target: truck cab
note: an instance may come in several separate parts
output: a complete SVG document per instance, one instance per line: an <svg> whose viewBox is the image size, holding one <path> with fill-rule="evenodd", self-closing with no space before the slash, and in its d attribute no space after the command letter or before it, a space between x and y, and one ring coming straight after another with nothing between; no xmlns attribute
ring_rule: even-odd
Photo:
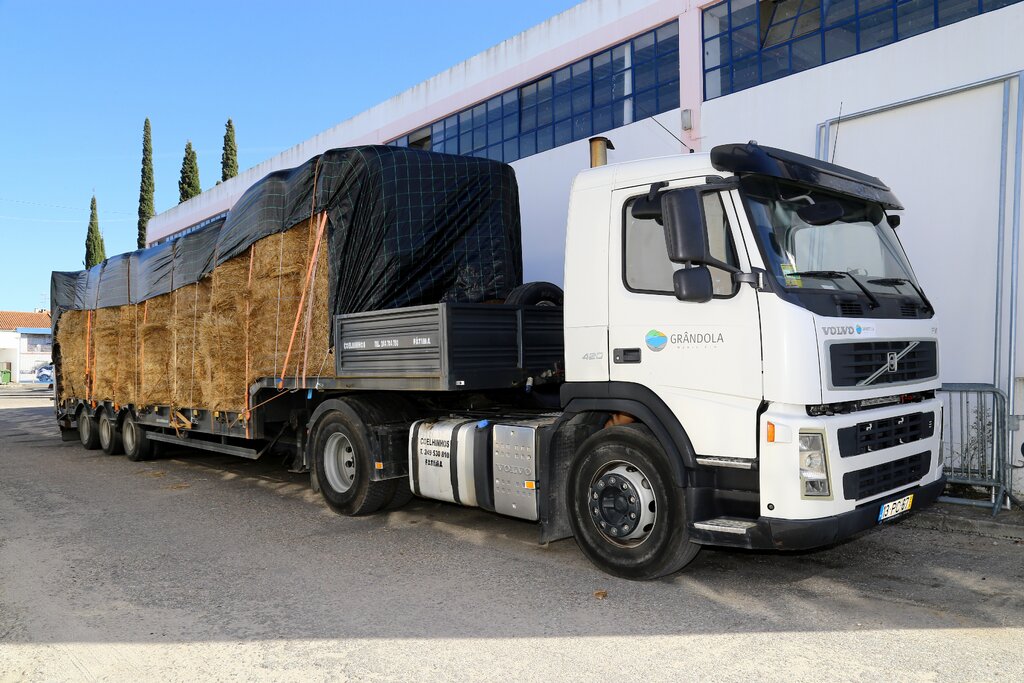
<svg viewBox="0 0 1024 683"><path fill-rule="evenodd" d="M582 172L575 181L570 202L565 258L565 382L560 391L567 415L605 409L615 423L643 431L665 452L674 486L680 488L689 543L791 549L825 545L935 500L944 486L939 445L942 407L934 392L940 387L935 312L917 281L896 233L898 199L878 178L796 154L751 143L715 147L711 153L669 157L601 167ZM573 514L576 538L589 530L595 544L591 558L606 563L648 540L616 526L631 497L608 499L605 493L616 481L639 490L651 483L642 466L622 456L577 482L574 496L601 503Z"/></svg>

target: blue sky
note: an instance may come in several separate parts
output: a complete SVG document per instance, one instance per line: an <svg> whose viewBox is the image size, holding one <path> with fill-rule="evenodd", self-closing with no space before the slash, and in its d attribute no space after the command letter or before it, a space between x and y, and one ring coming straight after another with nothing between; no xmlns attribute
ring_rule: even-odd
<svg viewBox="0 0 1024 683"><path fill-rule="evenodd" d="M27 310L48 306L49 271L81 269L90 199L95 191L108 256L135 248L143 120L152 120L157 212L177 204L177 184L185 143L190 138L197 150L204 190L220 179L220 157L225 121L231 116L236 126L240 169L247 168L575 4L575 0L450 0L367 2L308 0L301 2L230 1L123 2L0 1L0 310Z"/></svg>

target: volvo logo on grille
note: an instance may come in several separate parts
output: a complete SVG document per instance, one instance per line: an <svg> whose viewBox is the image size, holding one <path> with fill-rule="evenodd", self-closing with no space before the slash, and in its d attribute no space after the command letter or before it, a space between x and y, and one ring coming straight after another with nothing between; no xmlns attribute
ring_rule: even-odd
<svg viewBox="0 0 1024 683"><path fill-rule="evenodd" d="M886 352L886 363L880 367L868 377L857 383L857 386L865 386L871 384L884 374L889 373L894 373L898 371L899 360L903 358L921 343L917 341L912 341L900 352Z"/></svg>
<svg viewBox="0 0 1024 683"><path fill-rule="evenodd" d="M889 352L887 355L887 362L886 371L891 373L897 371L898 367L899 355L895 352Z"/></svg>

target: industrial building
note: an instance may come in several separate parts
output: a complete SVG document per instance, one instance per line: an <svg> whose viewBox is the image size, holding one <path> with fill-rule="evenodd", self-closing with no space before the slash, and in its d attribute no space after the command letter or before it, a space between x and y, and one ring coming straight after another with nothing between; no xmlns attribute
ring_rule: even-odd
<svg viewBox="0 0 1024 683"><path fill-rule="evenodd" d="M610 162L712 149L717 144L751 139L866 171L889 183L906 208L898 235L916 266L918 279L939 312L935 319L943 334L940 361L945 382L987 384L1006 395L1006 407L982 419L981 432L1003 434L1011 443L994 443L1020 461L1021 430L1014 430L1014 415L1024 412L1021 258L1022 151L1024 144L1024 3L1007 0L588 0L258 165L150 221L148 242L165 241L223 215L251 184L273 170L292 167L329 148L366 144L390 144L503 160L516 168L521 197L526 279L561 282L563 228L572 177L587 164L587 137L604 134L613 142Z"/></svg>

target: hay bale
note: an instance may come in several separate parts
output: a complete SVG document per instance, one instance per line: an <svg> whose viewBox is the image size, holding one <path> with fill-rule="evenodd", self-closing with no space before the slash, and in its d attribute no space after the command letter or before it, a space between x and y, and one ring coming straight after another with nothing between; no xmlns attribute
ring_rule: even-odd
<svg viewBox="0 0 1024 683"><path fill-rule="evenodd" d="M88 312L73 310L64 312L60 317L57 326L56 340L59 347L60 379L58 387L59 397L62 400L73 398L87 398L85 373L86 363L86 332Z"/></svg>
<svg viewBox="0 0 1024 683"><path fill-rule="evenodd" d="M114 399L119 405L135 404L137 396L139 383L139 361L138 352L139 324L141 320L139 306L131 305L118 307L118 339L116 356L117 372L113 389Z"/></svg>
<svg viewBox="0 0 1024 683"><path fill-rule="evenodd" d="M118 350L120 343L120 315L119 306L96 309L93 316L92 349L94 363L91 399L98 401L114 401L114 388L117 382L118 366Z"/></svg>
<svg viewBox="0 0 1024 683"><path fill-rule="evenodd" d="M172 395L172 404L177 407L205 407L201 379L204 369L204 363L197 343L199 324L201 316L209 307L211 283L211 278L207 277L196 283L173 291L173 322L174 337Z"/></svg>
<svg viewBox="0 0 1024 683"><path fill-rule="evenodd" d="M172 313L172 300L170 295L161 295L143 302L143 321L140 328L141 334L140 354L142 370L138 403L142 405L169 404L171 399L171 362L173 346L173 335L171 331Z"/></svg>
<svg viewBox="0 0 1024 683"><path fill-rule="evenodd" d="M199 318L198 346L199 356L203 359L199 382L205 408L224 411L241 412L245 407L247 391L245 337L247 332L248 284L250 257L247 253L219 265L213 272L208 309Z"/></svg>

